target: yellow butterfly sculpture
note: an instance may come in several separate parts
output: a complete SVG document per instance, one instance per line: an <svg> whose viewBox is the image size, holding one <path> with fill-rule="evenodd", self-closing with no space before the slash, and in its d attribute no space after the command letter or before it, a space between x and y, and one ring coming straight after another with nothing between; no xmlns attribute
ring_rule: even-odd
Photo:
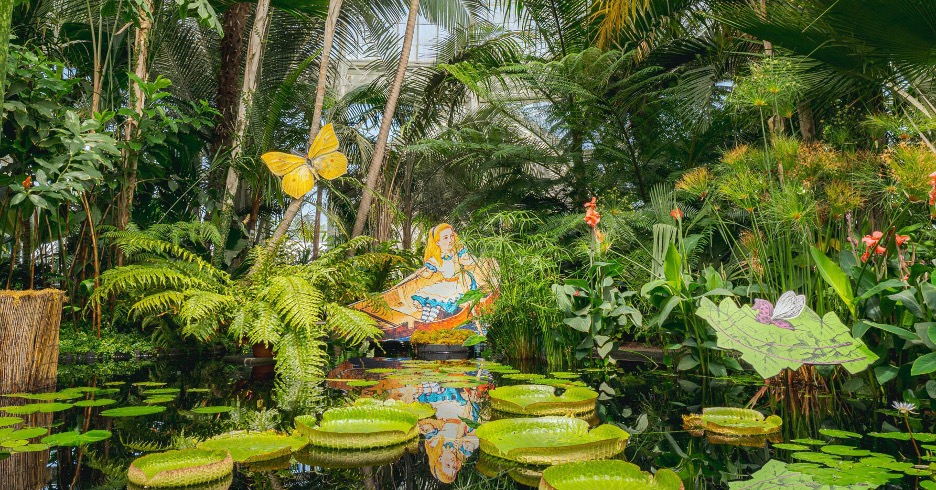
<svg viewBox="0 0 936 490"><path fill-rule="evenodd" d="M294 198L299 199L313 189L315 182L315 174L330 181L347 173L348 159L344 154L338 151L339 143L333 127L330 122L320 130L309 149L308 156L304 157L282 152L270 152L263 154L261 158L275 176L282 176L282 184L284 192Z"/></svg>

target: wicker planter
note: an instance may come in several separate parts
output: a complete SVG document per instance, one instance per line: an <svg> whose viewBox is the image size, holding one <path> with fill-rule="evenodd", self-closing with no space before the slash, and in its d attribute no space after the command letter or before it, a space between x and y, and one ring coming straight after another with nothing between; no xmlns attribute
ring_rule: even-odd
<svg viewBox="0 0 936 490"><path fill-rule="evenodd" d="M8 290L0 291L0 393L13 393L54 388L56 380L59 346L59 329L65 298L64 292L53 289L13 291Z"/></svg>

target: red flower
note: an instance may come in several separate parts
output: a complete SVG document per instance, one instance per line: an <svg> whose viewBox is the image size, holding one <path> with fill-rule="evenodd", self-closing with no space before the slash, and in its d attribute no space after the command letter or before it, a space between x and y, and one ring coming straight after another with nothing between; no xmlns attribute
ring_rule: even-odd
<svg viewBox="0 0 936 490"><path fill-rule="evenodd" d="M895 234L895 242L898 247L902 246L911 239L908 235L903 235Z"/></svg>
<svg viewBox="0 0 936 490"><path fill-rule="evenodd" d="M683 218L684 213L677 207L670 212L671 217L672 217L678 221L679 221Z"/></svg>
<svg viewBox="0 0 936 490"><path fill-rule="evenodd" d="M886 248L881 246L876 246L874 251L876 255L882 255L886 253Z"/></svg>
<svg viewBox="0 0 936 490"><path fill-rule="evenodd" d="M32 180L31 176L27 176L27 177L22 183L23 187L27 190L31 188L32 184Z"/></svg>
<svg viewBox="0 0 936 490"><path fill-rule="evenodd" d="M880 231L874 231L871 235L865 235L862 239L862 241L868 248L876 246L883 236L883 233Z"/></svg>
<svg viewBox="0 0 936 490"><path fill-rule="evenodd" d="M590 201L584 204L585 209L595 209L597 205L596 203L597 199L597 197L593 197Z"/></svg>
<svg viewBox="0 0 936 490"><path fill-rule="evenodd" d="M870 252L868 251L866 251L861 257L862 262L867 262L870 257Z"/></svg>

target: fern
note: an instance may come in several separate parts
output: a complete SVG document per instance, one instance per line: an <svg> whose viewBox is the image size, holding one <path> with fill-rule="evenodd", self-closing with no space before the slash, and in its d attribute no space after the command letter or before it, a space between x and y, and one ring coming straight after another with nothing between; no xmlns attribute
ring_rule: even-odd
<svg viewBox="0 0 936 490"><path fill-rule="evenodd" d="M353 345L359 344L369 338L374 338L382 336L382 331L377 327L373 318L366 314L360 311L351 309L335 303L329 303L325 305L326 319L326 325L329 329L343 339Z"/></svg>

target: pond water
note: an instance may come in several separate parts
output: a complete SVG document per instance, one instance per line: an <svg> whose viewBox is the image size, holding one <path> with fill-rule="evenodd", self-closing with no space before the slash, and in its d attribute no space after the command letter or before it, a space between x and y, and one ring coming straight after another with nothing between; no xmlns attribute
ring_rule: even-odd
<svg viewBox="0 0 936 490"><path fill-rule="evenodd" d="M828 393L821 384L790 375L785 382L765 388L762 380L679 377L647 365L624 365L613 371L548 372L537 366L507 366L482 360L428 363L399 358L345 360L328 374L328 381L315 385L275 381L270 366L247 367L211 359L181 359L64 365L59 367L59 396L49 395L40 400L6 396L0 399L0 427L16 430L33 427L69 437L51 440L48 450L41 445L44 433L10 445L36 449L27 453L0 446L0 489L125 488L129 464L142 454L193 445L196 441L237 429L293 431L295 416L349 405L359 396L425 402L437 410L434 417L419 421L420 440L405 447L349 451L304 450L264 467L236 465L233 477L209 488L431 489L436 488L510 489L536 485L543 467L512 465L481 453L474 430L481 422L506 416L491 411L488 393L493 387L542 382L558 386L560 391L582 384L601 393L596 412L579 415L593 425L609 422L632 433L622 454L616 457L636 464L646 471L673 467L689 488L866 488L932 488L932 475L927 467L935 437L923 432L918 414L906 417L879 401L853 393ZM695 435L683 429L683 416L711 406L742 407L753 397L758 410L783 417L782 431L772 437L724 438ZM126 417L102 416L104 411L127 406L166 407L157 413ZM917 442L868 436L869 432L905 431L908 423L916 434ZM92 437L78 441L67 433L76 432ZM42 411L27 413L38 403Z"/></svg>

